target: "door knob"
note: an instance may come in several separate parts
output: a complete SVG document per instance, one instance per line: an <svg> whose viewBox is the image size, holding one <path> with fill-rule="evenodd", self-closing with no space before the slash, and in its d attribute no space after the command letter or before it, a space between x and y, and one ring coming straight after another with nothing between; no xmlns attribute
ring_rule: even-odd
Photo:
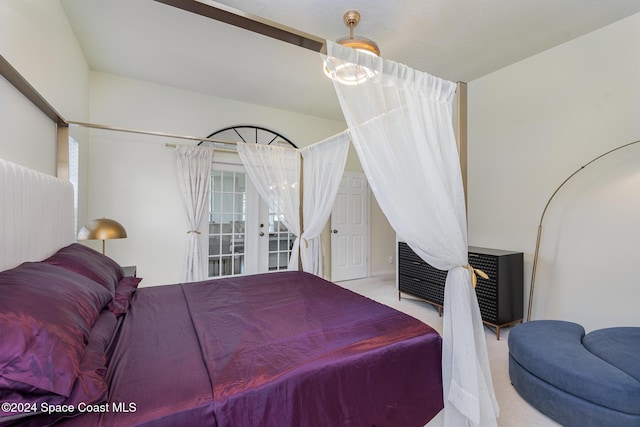
<svg viewBox="0 0 640 427"><path fill-rule="evenodd" d="M334 234L337 234L338 232L337 228L336 230L335 228L333 231Z"/></svg>
<svg viewBox="0 0 640 427"><path fill-rule="evenodd" d="M260 232L259 235L260 236L264 236L264 232Z"/></svg>

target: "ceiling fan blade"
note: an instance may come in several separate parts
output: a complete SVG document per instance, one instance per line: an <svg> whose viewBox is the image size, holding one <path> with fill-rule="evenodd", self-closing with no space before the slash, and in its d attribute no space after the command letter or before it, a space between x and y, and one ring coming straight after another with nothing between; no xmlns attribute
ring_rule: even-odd
<svg viewBox="0 0 640 427"><path fill-rule="evenodd" d="M155 1L222 22L298 46L317 52L326 53L326 44L324 39L300 31L230 7L211 1L205 3L195 0L155 0Z"/></svg>

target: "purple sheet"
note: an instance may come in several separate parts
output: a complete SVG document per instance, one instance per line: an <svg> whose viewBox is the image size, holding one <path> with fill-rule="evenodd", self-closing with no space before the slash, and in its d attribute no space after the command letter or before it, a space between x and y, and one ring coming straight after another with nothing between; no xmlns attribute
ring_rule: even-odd
<svg viewBox="0 0 640 427"><path fill-rule="evenodd" d="M350 426L423 426L442 409L441 358L441 338L432 328L411 317L309 274L297 272L282 272L178 285L138 289L126 318L109 368L110 393L109 404L135 404L135 412L90 414L70 419L64 425L155 425L207 425L223 427Z"/></svg>
<svg viewBox="0 0 640 427"><path fill-rule="evenodd" d="M108 412L100 408L97 413L89 413L66 420L64 425L81 426L166 426L215 425L213 412L211 383L202 358L199 344L181 286L177 285L141 288L135 293L130 307L121 326L118 339L108 366L107 377L109 385Z"/></svg>

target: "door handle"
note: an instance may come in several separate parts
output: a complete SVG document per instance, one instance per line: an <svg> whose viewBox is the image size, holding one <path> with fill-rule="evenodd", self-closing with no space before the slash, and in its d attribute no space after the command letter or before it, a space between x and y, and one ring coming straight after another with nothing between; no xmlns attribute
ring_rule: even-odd
<svg viewBox="0 0 640 427"><path fill-rule="evenodd" d="M259 235L260 236L264 236L264 232L260 232Z"/></svg>
<svg viewBox="0 0 640 427"><path fill-rule="evenodd" d="M333 231L334 234L337 234L338 232L337 228L336 230L335 228Z"/></svg>

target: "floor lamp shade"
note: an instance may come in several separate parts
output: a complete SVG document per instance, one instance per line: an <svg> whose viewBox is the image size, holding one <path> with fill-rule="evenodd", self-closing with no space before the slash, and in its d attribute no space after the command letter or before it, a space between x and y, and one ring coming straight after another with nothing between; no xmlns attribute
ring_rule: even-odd
<svg viewBox="0 0 640 427"><path fill-rule="evenodd" d="M95 219L90 221L83 226L78 233L77 240L102 240L103 254L105 253L105 240L124 238L126 238L127 234L125 228L118 222L112 219L104 218L100 219Z"/></svg>

